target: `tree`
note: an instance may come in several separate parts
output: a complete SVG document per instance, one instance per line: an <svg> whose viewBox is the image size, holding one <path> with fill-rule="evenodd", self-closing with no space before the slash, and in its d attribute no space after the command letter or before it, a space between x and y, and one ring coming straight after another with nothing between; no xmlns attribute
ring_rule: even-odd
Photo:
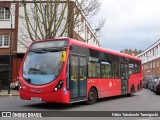
<svg viewBox="0 0 160 120"><path fill-rule="evenodd" d="M92 17L96 15L97 15L98 11L99 12L101 5L101 4L100 0L81 0L80 3L81 7L81 11L82 9L86 17Z"/></svg>
<svg viewBox="0 0 160 120"><path fill-rule="evenodd" d="M100 10L102 4L100 0L80 0L80 6L82 6L81 9L84 13L88 20L90 24L92 24L92 20L98 15L98 13ZM101 18L97 23L98 24L94 26L95 33L98 37L102 36L102 32L101 31L104 26L106 20L105 18ZM93 25L92 26L93 28Z"/></svg>
<svg viewBox="0 0 160 120"><path fill-rule="evenodd" d="M73 33L74 28L77 27L82 26L81 19L79 16L83 10L84 14L87 18L95 16L98 12L101 4L98 0L88 0L90 1L85 0L81 0L80 4L76 1L75 3L69 0L37 0L33 0L33 2L29 4L28 5L26 0L22 0L22 2L24 9L24 15L20 16L22 22L24 27L22 28L21 29L21 33L22 35L20 39L20 43L27 47L31 43L27 41L30 39L32 43L36 40L59 37L66 36L71 37ZM101 21L96 29L97 29L98 32L103 27L105 20ZM25 31L24 33L24 28L25 28L28 32L28 34L27 35ZM68 14L67 15L66 11L69 10ZM85 28L81 27L81 31Z"/></svg>

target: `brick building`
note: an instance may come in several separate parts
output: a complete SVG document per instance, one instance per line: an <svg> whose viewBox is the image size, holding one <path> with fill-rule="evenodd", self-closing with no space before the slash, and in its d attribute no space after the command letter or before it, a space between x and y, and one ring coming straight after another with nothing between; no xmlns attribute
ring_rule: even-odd
<svg viewBox="0 0 160 120"><path fill-rule="evenodd" d="M142 59L142 65L143 73L143 77L154 76L152 77L156 76L160 77L160 40L159 40L153 44L140 54L137 56Z"/></svg>
<svg viewBox="0 0 160 120"><path fill-rule="evenodd" d="M133 56L136 56L142 52L142 50L139 50L139 52L136 48L135 50L129 49L124 49L126 50L122 50L119 52Z"/></svg>
<svg viewBox="0 0 160 120"><path fill-rule="evenodd" d="M24 15L23 6L22 6L20 1L10 0L6 0L4 1L0 1L0 79L2 82L4 90L5 89L7 89L9 84L11 83L15 83L18 79L18 74L20 65L25 52L27 48L21 46L24 46L19 42L21 38L20 29L22 30L24 26L21 21L20 16ZM83 31L79 32L78 28L73 28L68 31L68 33L64 34L67 36L61 36L63 37L67 37L74 38L74 39L94 45L99 46L99 42L97 36L94 34L95 32L91 27L87 21L82 11L81 11L78 17L81 19L81 23L83 28ZM71 0L68 5L68 10L66 11L66 15L70 15L69 11L70 12L75 10L73 6L77 6L75 7L78 8L77 5L78 3ZM11 66L12 73L12 77L10 82L9 83L9 79L10 59L11 57L12 68ZM28 1L25 3L29 5L34 3L32 1ZM28 31L24 31L22 32L26 32ZM69 18L69 17L70 16L66 17Z"/></svg>
<svg viewBox="0 0 160 120"><path fill-rule="evenodd" d="M16 70L20 63L19 56L17 52L17 48L18 30L18 15L19 11L18 4L11 4L11 2L0 2L0 79L5 90L8 86L9 75L10 63L9 65L10 58L11 56L12 66L12 81L16 81L16 77L18 76L18 70ZM16 14L11 13L10 8L14 8L11 10ZM10 15L13 14L12 16ZM22 57L20 58L21 59Z"/></svg>

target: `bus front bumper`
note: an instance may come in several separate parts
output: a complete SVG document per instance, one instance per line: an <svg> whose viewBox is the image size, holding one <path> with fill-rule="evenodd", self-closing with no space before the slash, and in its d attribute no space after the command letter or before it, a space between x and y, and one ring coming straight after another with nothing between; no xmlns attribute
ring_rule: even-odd
<svg viewBox="0 0 160 120"><path fill-rule="evenodd" d="M26 100L41 101L51 102L60 103L64 103L69 104L70 102L69 96L69 92L66 94L62 93L62 91L60 91L49 93L40 93L42 94L35 93L27 92L23 90L19 90L20 98Z"/></svg>

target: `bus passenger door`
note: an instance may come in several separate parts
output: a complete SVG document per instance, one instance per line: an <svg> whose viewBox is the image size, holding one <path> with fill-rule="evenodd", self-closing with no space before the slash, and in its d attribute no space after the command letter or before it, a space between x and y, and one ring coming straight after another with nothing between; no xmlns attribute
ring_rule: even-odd
<svg viewBox="0 0 160 120"><path fill-rule="evenodd" d="M129 77L128 68L128 63L121 63L120 67L120 71L121 83L121 94L123 95L128 93L128 75Z"/></svg>
<svg viewBox="0 0 160 120"><path fill-rule="evenodd" d="M75 55L71 55L71 58L70 63L71 61L70 68L70 94L71 102L74 102L84 100L86 99L86 73L87 75L86 67L87 63L86 65L86 57L84 56Z"/></svg>

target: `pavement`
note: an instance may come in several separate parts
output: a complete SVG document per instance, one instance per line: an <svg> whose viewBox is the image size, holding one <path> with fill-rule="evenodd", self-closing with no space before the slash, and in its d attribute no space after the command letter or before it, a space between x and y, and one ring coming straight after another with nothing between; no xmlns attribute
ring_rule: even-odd
<svg viewBox="0 0 160 120"><path fill-rule="evenodd" d="M8 94L8 90L1 90L0 92L0 96L19 96L19 92L16 90L10 90L10 94Z"/></svg>

